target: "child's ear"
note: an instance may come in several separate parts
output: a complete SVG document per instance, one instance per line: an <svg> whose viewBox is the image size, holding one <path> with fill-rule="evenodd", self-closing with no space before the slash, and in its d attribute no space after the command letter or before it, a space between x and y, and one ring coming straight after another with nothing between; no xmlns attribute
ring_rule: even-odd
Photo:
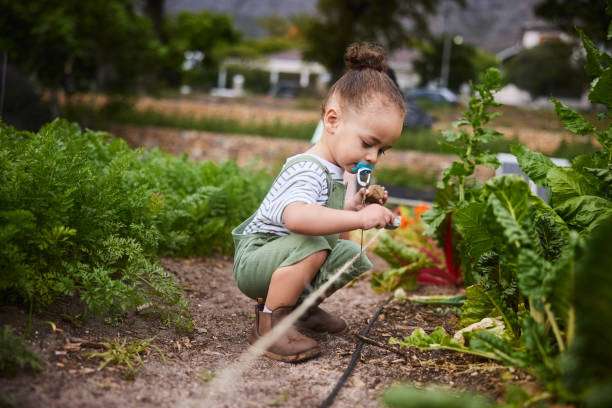
<svg viewBox="0 0 612 408"><path fill-rule="evenodd" d="M323 121L325 126L329 133L334 134L339 124L340 115L338 111L333 107L327 108L323 117Z"/></svg>

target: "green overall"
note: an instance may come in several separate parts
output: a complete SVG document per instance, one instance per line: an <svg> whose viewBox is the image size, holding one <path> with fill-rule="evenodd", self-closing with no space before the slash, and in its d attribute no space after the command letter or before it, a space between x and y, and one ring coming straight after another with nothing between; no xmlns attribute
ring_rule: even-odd
<svg viewBox="0 0 612 408"><path fill-rule="evenodd" d="M238 287L244 294L253 299L261 298L265 299L273 272L279 268L297 263L314 253L323 250L329 251L326 260L313 280L300 297L300 301L307 295L321 286L348 261L361 251L359 245L353 241L340 239L338 234L323 236L314 236L292 233L283 236L267 233L243 234L244 230L254 217L254 214L232 231L235 247L233 274ZM346 188L342 181L334 180L326 166L311 156L300 156L287 162L283 169L299 161L310 161L315 163L325 171L329 194L325 207L343 210ZM327 296L343 286L354 278L371 269L372 264L364 254L353 263L332 286L327 292Z"/></svg>

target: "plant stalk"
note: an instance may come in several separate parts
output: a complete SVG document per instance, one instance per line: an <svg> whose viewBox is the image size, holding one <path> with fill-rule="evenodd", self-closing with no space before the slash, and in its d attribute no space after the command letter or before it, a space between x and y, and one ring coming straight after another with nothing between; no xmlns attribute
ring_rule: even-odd
<svg viewBox="0 0 612 408"><path fill-rule="evenodd" d="M545 311L554 333L557 343L558 343L560 352L562 352L565 350L565 346L560 330L558 326L553 312L549 303L544 303L544 307Z"/></svg>

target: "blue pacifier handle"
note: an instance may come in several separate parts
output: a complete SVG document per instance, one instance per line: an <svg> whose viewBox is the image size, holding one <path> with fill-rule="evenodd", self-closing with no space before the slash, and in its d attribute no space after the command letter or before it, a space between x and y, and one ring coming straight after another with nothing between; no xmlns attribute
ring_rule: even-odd
<svg viewBox="0 0 612 408"><path fill-rule="evenodd" d="M371 172L373 172L374 168L374 165L371 164L363 161L360 161L351 169L351 173L356 174L359 170L364 169L366 169L370 171Z"/></svg>

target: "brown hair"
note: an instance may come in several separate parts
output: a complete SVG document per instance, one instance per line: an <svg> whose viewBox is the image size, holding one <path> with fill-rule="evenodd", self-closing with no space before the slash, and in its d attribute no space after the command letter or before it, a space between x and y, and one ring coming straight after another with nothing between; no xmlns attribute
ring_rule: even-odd
<svg viewBox="0 0 612 408"><path fill-rule="evenodd" d="M397 85L388 74L389 68L386 62L386 54L383 47L377 44L364 42L352 43L347 49L344 58L347 69L343 76L332 85L322 105L323 114L330 98L336 94L340 97L340 104L348 102L350 106L359 109L368 103L374 95L382 96L386 101L394 105L405 115L406 109L405 101Z"/></svg>

